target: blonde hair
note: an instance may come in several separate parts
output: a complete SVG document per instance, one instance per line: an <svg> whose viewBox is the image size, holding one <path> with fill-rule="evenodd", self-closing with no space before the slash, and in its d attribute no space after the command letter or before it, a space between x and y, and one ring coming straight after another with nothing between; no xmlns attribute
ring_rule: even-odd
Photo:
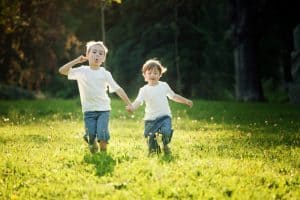
<svg viewBox="0 0 300 200"><path fill-rule="evenodd" d="M102 41L89 41L88 43L87 41L86 48L86 54L88 54L92 46L97 45L101 45L99 46L103 47L105 54L106 55L108 51L107 47L106 47Z"/></svg>
<svg viewBox="0 0 300 200"><path fill-rule="evenodd" d="M160 61L154 58L155 59L150 59L146 61L143 65L142 70L143 75L146 71L151 70L155 68L157 68L160 73L161 74L165 73L167 70L160 62Z"/></svg>

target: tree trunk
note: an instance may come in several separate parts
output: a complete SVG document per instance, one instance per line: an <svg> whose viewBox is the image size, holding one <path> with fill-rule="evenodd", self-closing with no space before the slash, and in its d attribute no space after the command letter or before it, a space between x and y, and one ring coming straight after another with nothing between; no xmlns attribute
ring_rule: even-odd
<svg viewBox="0 0 300 200"><path fill-rule="evenodd" d="M177 0L175 0L174 13L174 49L175 59L176 75L176 86L177 92L181 94L182 92L182 84L181 80L180 65L180 60L178 48L178 39L179 35L178 18L178 7L179 7L181 3L178 3Z"/></svg>
<svg viewBox="0 0 300 200"><path fill-rule="evenodd" d="M102 41L105 45L106 36L105 31L105 2L102 2L101 7L101 29L102 37Z"/></svg>
<svg viewBox="0 0 300 200"><path fill-rule="evenodd" d="M3 42L1 41L2 48L7 49L6 51L1 52L2 60L0 60L1 67L0 68L0 83L6 83L8 82L10 77L8 77L8 73L10 68L12 56L12 51L11 49L13 37L10 34L6 35L3 34ZM1 39L2 41L2 38Z"/></svg>
<svg viewBox="0 0 300 200"><path fill-rule="evenodd" d="M232 0L231 2L233 14L234 38L235 79L236 79L236 96L237 100L244 101L262 101L264 100L258 64L257 50L259 38L258 31L256 26L257 20L257 15L256 11L258 6L256 1L246 1Z"/></svg>
<svg viewBox="0 0 300 200"><path fill-rule="evenodd" d="M263 98L261 83L258 68L256 49L256 42L254 38L248 37L243 40L243 42L239 43L234 50L235 66L236 88L236 96L237 100L246 101L261 101L265 98Z"/></svg>
<svg viewBox="0 0 300 200"><path fill-rule="evenodd" d="M106 44L106 37L105 22L105 1L102 1L101 6L101 29L102 41L104 44L105 46ZM103 64L105 67L106 63L106 59Z"/></svg>
<svg viewBox="0 0 300 200"><path fill-rule="evenodd" d="M292 66L291 57L291 53L293 50L293 37L292 33L293 28L288 28L290 29L286 29L286 30L282 37L285 45L281 52L282 56L282 61L284 80L284 84L286 89L288 89L289 83L290 85L293 81L293 80L291 72L291 64Z"/></svg>

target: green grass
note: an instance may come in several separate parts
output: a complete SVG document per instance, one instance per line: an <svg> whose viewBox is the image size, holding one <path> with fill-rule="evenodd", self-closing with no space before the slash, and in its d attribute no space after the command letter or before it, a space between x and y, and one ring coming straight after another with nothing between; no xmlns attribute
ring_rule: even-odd
<svg viewBox="0 0 300 200"><path fill-rule="evenodd" d="M156 155L148 157L145 138L143 138L143 108L132 114L128 114L124 109L124 104L118 100L113 100L110 126L111 138L107 154L98 153L94 155L90 154L87 147L82 138L84 128L79 100L69 100L17 101L0 101L0 199L252 199L300 199L300 107L295 105L246 103L195 101L192 110L181 104L172 103L174 135L170 146L172 150L172 156Z"/></svg>

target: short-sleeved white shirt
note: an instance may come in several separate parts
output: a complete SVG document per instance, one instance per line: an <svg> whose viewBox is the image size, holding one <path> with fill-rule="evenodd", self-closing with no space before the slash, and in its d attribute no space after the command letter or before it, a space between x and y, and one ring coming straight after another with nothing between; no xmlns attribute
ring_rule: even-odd
<svg viewBox="0 0 300 200"><path fill-rule="evenodd" d="M106 111L111 110L110 99L107 93L108 87L110 93L114 92L121 87L116 83L112 77L111 73L102 67L96 70L92 69L88 66L83 65L76 68L71 68L68 74L68 79L73 80L77 80L80 96L81 103L83 112L88 111Z"/></svg>
<svg viewBox="0 0 300 200"><path fill-rule="evenodd" d="M141 88L140 89L137 97L133 104L134 105L141 105L144 101L145 103L145 113L144 120L153 120L161 116L167 115L171 117L172 117L171 112L168 101L168 98L172 99L173 98L175 94L174 92L169 86L166 82L163 82L159 81L157 85L153 86L149 85L146 85Z"/></svg>

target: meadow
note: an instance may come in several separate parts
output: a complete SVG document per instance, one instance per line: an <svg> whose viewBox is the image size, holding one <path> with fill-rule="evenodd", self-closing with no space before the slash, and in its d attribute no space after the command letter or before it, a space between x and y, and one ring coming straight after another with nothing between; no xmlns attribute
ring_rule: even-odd
<svg viewBox="0 0 300 200"><path fill-rule="evenodd" d="M172 151L171 155L164 154L148 156L146 140L143 136L143 108L132 114L126 112L121 101L113 99L110 126L111 138L107 154L101 153L91 154L82 138L84 129L79 99L67 100L52 99L28 101L24 100L12 101L0 101L0 199L10 200L27 199L179 199L300 199L300 106L285 104L223 102L194 100L194 105L192 109L180 104L172 103L174 135L170 146Z"/></svg>

